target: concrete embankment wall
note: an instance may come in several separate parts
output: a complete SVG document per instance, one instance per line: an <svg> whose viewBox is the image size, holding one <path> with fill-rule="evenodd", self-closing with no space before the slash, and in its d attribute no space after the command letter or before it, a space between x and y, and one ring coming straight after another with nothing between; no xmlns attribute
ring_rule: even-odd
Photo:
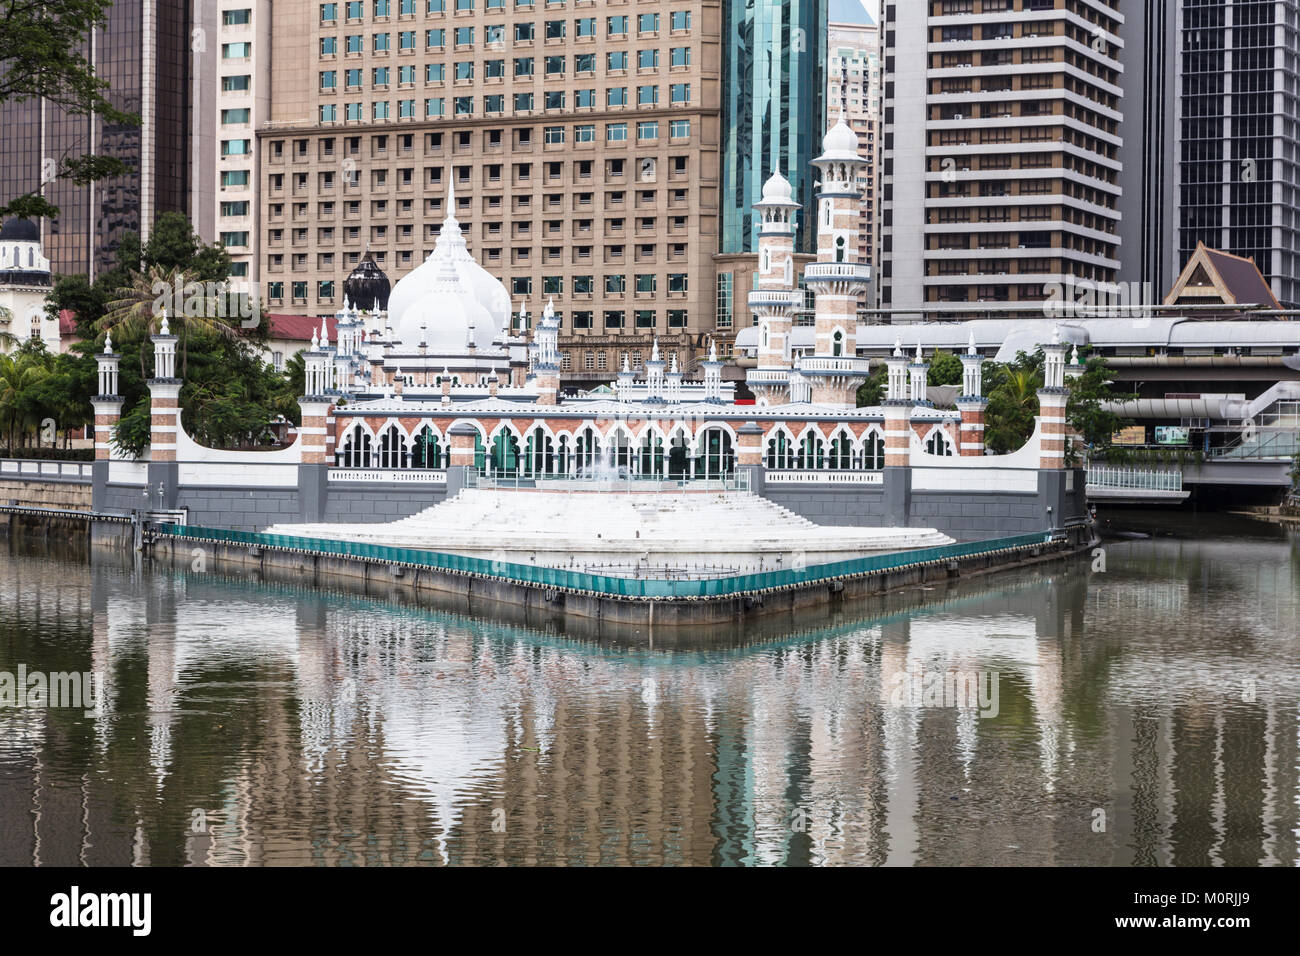
<svg viewBox="0 0 1300 956"><path fill-rule="evenodd" d="M961 542L1021 534L1076 523L1086 517L1085 483L1080 476L1072 483L1051 481L1058 476L1047 473L1037 493L982 491L942 492L905 489L894 493L890 487L832 486L809 484L766 485L760 493L772 501L818 524L837 526L933 528Z"/></svg>
<svg viewBox="0 0 1300 956"><path fill-rule="evenodd" d="M237 570L284 582L319 585L346 580L367 589L372 584L410 594L417 602L423 595L443 606L468 612L485 603L509 605L545 616L571 616L635 627L687 627L740 621L772 614L783 614L875 596L888 591L1046 561L1064 560L1090 543L1087 529L1077 528L1064 540L910 565L857 576L797 584L762 592L695 599L634 599L527 584L466 573L328 555L162 536L150 542L149 553L156 559L180 567L193 567L196 559L215 569Z"/></svg>
<svg viewBox="0 0 1300 956"><path fill-rule="evenodd" d="M323 502L323 517L308 515L304 496L298 487L179 487L172 507L187 509L189 524L243 531L258 531L275 524L314 521L370 523L388 522L411 516L445 500L446 490L441 486L413 488L410 484L372 484L361 486L331 487ZM150 507L142 486L105 484L99 510L125 513Z"/></svg>
<svg viewBox="0 0 1300 956"><path fill-rule="evenodd" d="M11 504L16 506L90 511L92 507L92 488L91 483L42 479L0 479L0 504Z"/></svg>

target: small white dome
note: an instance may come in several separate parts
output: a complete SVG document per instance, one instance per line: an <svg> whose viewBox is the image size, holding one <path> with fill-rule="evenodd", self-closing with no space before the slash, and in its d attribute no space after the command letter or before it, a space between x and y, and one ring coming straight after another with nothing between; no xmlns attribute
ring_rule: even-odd
<svg viewBox="0 0 1300 956"><path fill-rule="evenodd" d="M764 202L791 202L793 197L793 190L791 184L778 170L765 182L762 192L762 198Z"/></svg>
<svg viewBox="0 0 1300 956"><path fill-rule="evenodd" d="M856 156L858 151L858 137L845 121L842 114L840 119L826 134L823 140L823 154L830 155L849 153Z"/></svg>

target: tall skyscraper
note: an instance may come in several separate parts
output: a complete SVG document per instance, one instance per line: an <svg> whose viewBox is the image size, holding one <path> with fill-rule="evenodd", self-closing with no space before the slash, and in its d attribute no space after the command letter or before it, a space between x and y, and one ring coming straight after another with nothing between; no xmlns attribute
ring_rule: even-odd
<svg viewBox="0 0 1300 956"><path fill-rule="evenodd" d="M1149 283L1151 298L1158 299L1172 286L1185 260L1179 259L1177 186L1179 165L1177 117L1178 0L1144 0L1127 5L1123 28L1125 43L1121 51L1125 108L1121 125L1120 220L1120 281L1132 283Z"/></svg>
<svg viewBox="0 0 1300 956"><path fill-rule="evenodd" d="M827 112L830 120L842 115L858 137L860 154L866 163L862 171L863 186L860 219L858 261L874 268L877 261L878 215L876 182L879 166L879 143L878 130L880 118L881 70L879 26L859 0L830 0L828 36L828 73Z"/></svg>
<svg viewBox="0 0 1300 956"><path fill-rule="evenodd" d="M718 247L718 179L721 4L699 0L624 2L513 0L282 0L272 6L270 64L273 98L257 138L261 201L261 284L268 309L312 314L331 313L342 305L342 281L368 250L394 283L431 253L453 186L457 216L473 254L536 316L551 298L561 319L562 375L567 379L610 379L625 357L634 369L647 359L654 339L692 355L713 328L714 254Z"/></svg>
<svg viewBox="0 0 1300 956"><path fill-rule="evenodd" d="M815 174L810 164L819 153L821 141L827 129L826 82L827 0L726 0L722 5L721 55L722 67L721 231L716 260L716 327L723 343L739 324L749 324L744 304L751 289L756 287L758 225L754 206L762 199L762 186L774 172L782 172L792 186L794 199L807 208L815 202ZM812 261L816 234L803 228L794 236L797 265Z"/></svg>
<svg viewBox="0 0 1300 956"><path fill-rule="evenodd" d="M54 273L96 273L113 265L123 234L132 230L146 238L156 215L165 211L187 211L191 154L189 132L190 11L187 4L150 0L115 0L103 27L95 30L84 53L99 77L109 82L108 99L117 107L140 117L140 126L110 124L95 116L73 116L44 99L0 106L0 126L4 131L4 162L0 164L0 195L9 198L37 190L45 181L44 195L61 209L58 218L41 223L44 248ZM123 160L130 169L125 175L83 187L48 178L47 172L63 158L87 153L106 155Z"/></svg>
<svg viewBox="0 0 1300 956"><path fill-rule="evenodd" d="M1182 0L1178 28L1178 212L1177 229L1179 262L1188 260L1199 243L1253 259L1284 307L1300 308L1300 154L1300 99L1296 93L1300 67L1300 1L1291 0Z"/></svg>
<svg viewBox="0 0 1300 956"><path fill-rule="evenodd" d="M271 99L270 72L272 10L271 0L220 0L214 5L201 0L194 0L196 36L193 45L193 105L191 120L194 160L190 215L199 236L207 242L222 242L232 258L231 277L256 293L259 285L259 175L256 130L268 120Z"/></svg>
<svg viewBox="0 0 1300 956"><path fill-rule="evenodd" d="M1114 282L1119 272L1119 129L1121 118L1120 54L1124 21L1118 0L885 0L883 21L885 69L882 177L881 306L900 310L942 305L957 314L980 314L1004 305L1042 302L1050 285L1075 279Z"/></svg>

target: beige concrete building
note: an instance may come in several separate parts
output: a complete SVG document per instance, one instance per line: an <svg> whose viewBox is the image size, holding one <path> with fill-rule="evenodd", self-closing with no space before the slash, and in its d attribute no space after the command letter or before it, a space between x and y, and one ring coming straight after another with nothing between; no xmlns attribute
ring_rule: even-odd
<svg viewBox="0 0 1300 956"><path fill-rule="evenodd" d="M841 113L858 138L860 154L866 163L862 170L862 202L860 214L858 261L875 268L878 261L878 227L877 182L880 146L878 131L880 116L881 79L880 40L878 25L858 0L837 0L830 4L827 51L828 113L832 119Z"/></svg>
<svg viewBox="0 0 1300 956"><path fill-rule="evenodd" d="M1115 282L1119 265L1119 231L1122 14L1117 0L932 0L902 3L887 0L883 9L887 72L884 98L882 179L881 306L896 309L934 308L971 315L1049 299L1051 286L1076 281Z"/></svg>
<svg viewBox="0 0 1300 956"><path fill-rule="evenodd" d="M712 253L717 249L720 3L705 0L525 2L521 0L283 0L272 7L270 114L257 131L262 218L259 224L262 300L270 311L330 315L342 306L342 282L367 249L393 282L422 262L434 247L449 186L454 183L458 217L473 255L537 316L550 298L561 317L562 373L566 379L610 379L626 352L633 369L648 358L653 339L691 355L712 329L715 287Z"/></svg>

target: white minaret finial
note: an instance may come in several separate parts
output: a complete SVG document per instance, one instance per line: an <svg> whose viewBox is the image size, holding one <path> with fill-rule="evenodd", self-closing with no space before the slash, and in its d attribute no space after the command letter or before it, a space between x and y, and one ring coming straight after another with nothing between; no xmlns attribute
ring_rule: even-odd
<svg viewBox="0 0 1300 956"><path fill-rule="evenodd" d="M311 342L311 346L313 351L317 350L319 344L318 333L317 329L313 326Z"/></svg>
<svg viewBox="0 0 1300 956"><path fill-rule="evenodd" d="M923 359L923 352L921 343L918 337L918 341L915 354L916 363L920 364Z"/></svg>
<svg viewBox="0 0 1300 956"><path fill-rule="evenodd" d="M449 177L448 183L447 204L446 219L455 219L455 214L454 174Z"/></svg>
<svg viewBox="0 0 1300 956"><path fill-rule="evenodd" d="M717 355L716 340L710 341L710 348L708 360L710 362L717 362Z"/></svg>
<svg viewBox="0 0 1300 956"><path fill-rule="evenodd" d="M968 354L972 356L976 355L977 353L973 331L971 329L968 342Z"/></svg>
<svg viewBox="0 0 1300 956"><path fill-rule="evenodd" d="M622 370L625 374L630 372L630 364L628 354L624 352Z"/></svg>
<svg viewBox="0 0 1300 956"><path fill-rule="evenodd" d="M657 335L653 341L652 355L651 360L654 361L660 361L659 343L658 345Z"/></svg>
<svg viewBox="0 0 1300 956"><path fill-rule="evenodd" d="M326 319L322 319L321 335L320 343L322 348L327 347L329 342L328 335L328 325Z"/></svg>
<svg viewBox="0 0 1300 956"><path fill-rule="evenodd" d="M162 308L162 319L160 331L161 335L170 335L168 318L165 305Z"/></svg>
<svg viewBox="0 0 1300 956"><path fill-rule="evenodd" d="M111 330L106 334L104 352L106 354L112 354L112 347Z"/></svg>
<svg viewBox="0 0 1300 956"><path fill-rule="evenodd" d="M896 337L896 339L893 356L901 358L904 354L901 347L901 335L900 337Z"/></svg>
<svg viewBox="0 0 1300 956"><path fill-rule="evenodd" d="M346 312L351 310L351 306L350 304L349 297L345 294L343 305L343 310Z"/></svg>
<svg viewBox="0 0 1300 956"><path fill-rule="evenodd" d="M1059 325L1053 325L1052 344L1060 344L1061 340L1061 333Z"/></svg>
<svg viewBox="0 0 1300 956"><path fill-rule="evenodd" d="M677 353L673 352L671 359L670 372L674 373L678 373L678 362Z"/></svg>
<svg viewBox="0 0 1300 956"><path fill-rule="evenodd" d="M1080 362L1079 349L1077 343L1076 343L1073 349L1072 356L1072 365L1077 366L1081 364Z"/></svg>

